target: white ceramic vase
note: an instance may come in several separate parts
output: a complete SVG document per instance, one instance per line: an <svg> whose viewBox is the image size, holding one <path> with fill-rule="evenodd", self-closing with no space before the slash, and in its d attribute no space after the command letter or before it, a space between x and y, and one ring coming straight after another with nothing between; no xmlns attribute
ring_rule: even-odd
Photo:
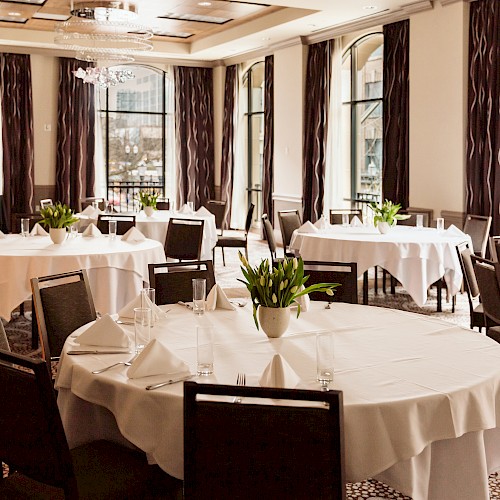
<svg viewBox="0 0 500 500"><path fill-rule="evenodd" d="M270 338L276 338L281 337L288 327L290 318L290 307L282 308L275 308L259 306L257 313L260 327Z"/></svg>
<svg viewBox="0 0 500 500"><path fill-rule="evenodd" d="M51 239L54 244L62 244L66 238L67 233L66 228L49 228L49 234Z"/></svg>
<svg viewBox="0 0 500 500"><path fill-rule="evenodd" d="M150 206L145 206L144 209L144 211L147 217L152 217L154 213L155 209L154 207Z"/></svg>
<svg viewBox="0 0 500 500"><path fill-rule="evenodd" d="M377 227L380 233L382 234L386 234L390 231L393 226L391 226L388 222L384 222L380 221L382 222L378 222Z"/></svg>

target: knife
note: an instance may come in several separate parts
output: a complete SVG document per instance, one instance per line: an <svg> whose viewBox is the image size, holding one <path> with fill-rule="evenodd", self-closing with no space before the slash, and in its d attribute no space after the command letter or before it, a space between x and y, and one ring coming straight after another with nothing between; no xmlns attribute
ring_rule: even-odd
<svg viewBox="0 0 500 500"><path fill-rule="evenodd" d="M178 304L182 305L188 308L189 309L193 309L193 306L190 304L182 301L178 301Z"/></svg>
<svg viewBox="0 0 500 500"><path fill-rule="evenodd" d="M116 350L110 351L88 350L72 350L67 352L68 355L74 355L95 354L124 354L131 353L131 351Z"/></svg>
<svg viewBox="0 0 500 500"><path fill-rule="evenodd" d="M146 390L153 390L159 388L179 382L188 380L194 377L195 376L191 374L191 375L180 378L175 379L171 379L165 382L155 384L146 386Z"/></svg>

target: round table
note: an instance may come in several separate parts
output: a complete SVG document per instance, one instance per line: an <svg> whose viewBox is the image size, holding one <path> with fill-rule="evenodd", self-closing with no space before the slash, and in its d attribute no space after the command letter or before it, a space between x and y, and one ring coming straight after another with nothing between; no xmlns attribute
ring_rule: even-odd
<svg viewBox="0 0 500 500"><path fill-rule="evenodd" d="M269 339L254 327L251 304L233 311L216 310L198 318L181 305L171 305L165 319L155 325L152 335L188 364L194 373L196 366L196 326L200 321L212 324L215 332L214 349L214 375L193 380L236 385L237 372L245 372L248 385L258 385L260 377L277 352L283 357L300 379L299 388L317 389L315 354L315 332L327 329L335 333L335 373L333 388L343 390L347 480L355 482L374 476L415 499L488 499L488 473L500 467L500 449L496 445L500 437L500 346L480 333L416 314L376 307L337 303L327 310L323 303L313 302L309 311L302 313L298 320L293 313L287 333L279 339ZM181 479L183 475L183 388L180 382L151 392L144 389L148 385L162 381L162 375L128 380L126 368L121 367L93 376L91 371L130 358L130 354L108 355L68 356L64 351L56 384L59 391L58 402L67 436L71 447L102 436L117 438L122 436L144 451L168 473ZM74 339L69 338L64 350L74 347Z"/></svg>

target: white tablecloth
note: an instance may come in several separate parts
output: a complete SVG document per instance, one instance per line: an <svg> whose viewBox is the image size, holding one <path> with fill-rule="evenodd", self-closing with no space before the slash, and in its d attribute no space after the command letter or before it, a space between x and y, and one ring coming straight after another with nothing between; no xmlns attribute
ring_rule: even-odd
<svg viewBox="0 0 500 500"><path fill-rule="evenodd" d="M153 336L160 339L195 371L196 367L196 340L195 327L198 321L208 321L215 327L215 374L202 380L235 385L237 372L245 372L248 385L258 385L258 380L275 353L280 353L301 379L300 387L318 389L315 366L315 331L327 328L335 332L336 365L333 388L343 390L347 480L356 481L377 476L417 500L445 499L484 500L488 498L487 474L500 466L500 412L500 346L480 333L411 313L367 306L336 303L328 311L322 303L312 303L312 308L297 319L293 314L287 333L280 339L269 339L254 327L250 304L234 311L216 310L199 319L182 306L174 305L164 320L153 328ZM93 439L121 435L143 450L169 474L183 478L183 388L181 383L153 391L146 391L144 386L163 380L161 376L129 380L123 367L93 376L91 371L131 357L127 355L70 356L63 354L57 385L59 391L58 402L70 447ZM75 341L69 339L65 349Z"/></svg>
<svg viewBox="0 0 500 500"><path fill-rule="evenodd" d="M186 214L165 210L157 210L151 217L147 217L143 211L132 214L136 216L136 226L147 238L156 240L164 245L165 243L168 225L170 218L189 219L195 219L204 220L204 230L202 243L201 256L201 260L212 260L212 250L215 246L217 242L217 231L215 223L215 217L212 215ZM81 218L80 230L91 222L97 223L97 220L91 219L81 214L76 215Z"/></svg>
<svg viewBox="0 0 500 500"><path fill-rule="evenodd" d="M371 267L380 266L388 271L401 283L403 287L412 297L418 306L424 305L427 299L427 290L437 280L444 276L450 294L454 295L461 289L462 274L456 250L456 245L467 240L472 247L469 235L452 235L429 228L419 229L411 227L397 226L387 234L381 234L374 227L344 227L336 225L330 227L327 231L315 233L300 233L296 231L292 237L290 247L301 255L304 260L325 261L356 262L359 276Z"/></svg>
<svg viewBox="0 0 500 500"><path fill-rule="evenodd" d="M141 288L143 282L149 282L148 273L148 263L160 263L166 261L163 245L153 239L138 243L122 242L119 236L113 240L106 236L94 237L84 237L80 234L75 238L68 238L63 244L57 245L53 244L49 236L36 236L24 238L19 235L9 235L0 241L0 315L8 320L12 311L23 301L31 296L30 278L40 277L82 269L87 269L96 309L102 313L114 313L135 297Z"/></svg>

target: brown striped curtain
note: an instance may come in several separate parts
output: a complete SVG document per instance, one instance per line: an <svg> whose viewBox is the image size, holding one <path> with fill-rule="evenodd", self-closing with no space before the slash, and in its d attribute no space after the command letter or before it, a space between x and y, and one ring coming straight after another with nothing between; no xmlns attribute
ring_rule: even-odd
<svg viewBox="0 0 500 500"><path fill-rule="evenodd" d="M224 107L223 122L223 132L221 162L221 200L226 202L226 208L224 218L224 228L230 227L230 221L234 170L235 113L238 91L238 72L236 64L226 67L225 80Z"/></svg>
<svg viewBox="0 0 500 500"><path fill-rule="evenodd" d="M467 180L466 191L466 204L468 213L493 217L491 232L495 235L500 234L500 129L499 125L500 107L500 82L499 77L500 57L500 2L496 0L479 0L470 4L469 49L468 125L466 175Z"/></svg>
<svg viewBox="0 0 500 500"><path fill-rule="evenodd" d="M262 200L263 208L261 213L267 213L270 222L273 224L274 217L273 202L272 196L273 192L273 180L274 176L273 171L274 149L274 56L270 55L265 58L264 102L264 137L263 160L263 165Z"/></svg>
<svg viewBox="0 0 500 500"><path fill-rule="evenodd" d="M3 225L2 230L9 231L12 213L28 213L34 211L34 162L33 139L33 116L30 55L20 54L0 54L0 80L2 116L3 166L3 176L4 182L2 202Z"/></svg>
<svg viewBox="0 0 500 500"><path fill-rule="evenodd" d="M309 45L306 75L305 102L304 149L303 174L303 220L314 222L321 217L323 210L326 148L327 144L328 112L329 106L331 71L332 49L332 40Z"/></svg>
<svg viewBox="0 0 500 500"><path fill-rule="evenodd" d="M409 207L409 19L383 26L384 42L383 97L383 151L382 174L382 189L383 199L387 199L400 204L404 208Z"/></svg>
<svg viewBox="0 0 500 500"><path fill-rule="evenodd" d="M196 209L202 206L208 199L212 199L214 195L214 141L213 118L213 68L179 67L174 67L175 85L175 111L176 133L177 171L178 184L177 189L177 205L180 206L188 201L193 201Z"/></svg>
<svg viewBox="0 0 500 500"><path fill-rule="evenodd" d="M85 68L90 64L73 59L59 58L58 117L56 169L56 200L66 204L72 208L77 210L79 201L82 198L94 196L95 172L94 160L95 142L95 108L94 86L74 76L73 72L80 67Z"/></svg>

